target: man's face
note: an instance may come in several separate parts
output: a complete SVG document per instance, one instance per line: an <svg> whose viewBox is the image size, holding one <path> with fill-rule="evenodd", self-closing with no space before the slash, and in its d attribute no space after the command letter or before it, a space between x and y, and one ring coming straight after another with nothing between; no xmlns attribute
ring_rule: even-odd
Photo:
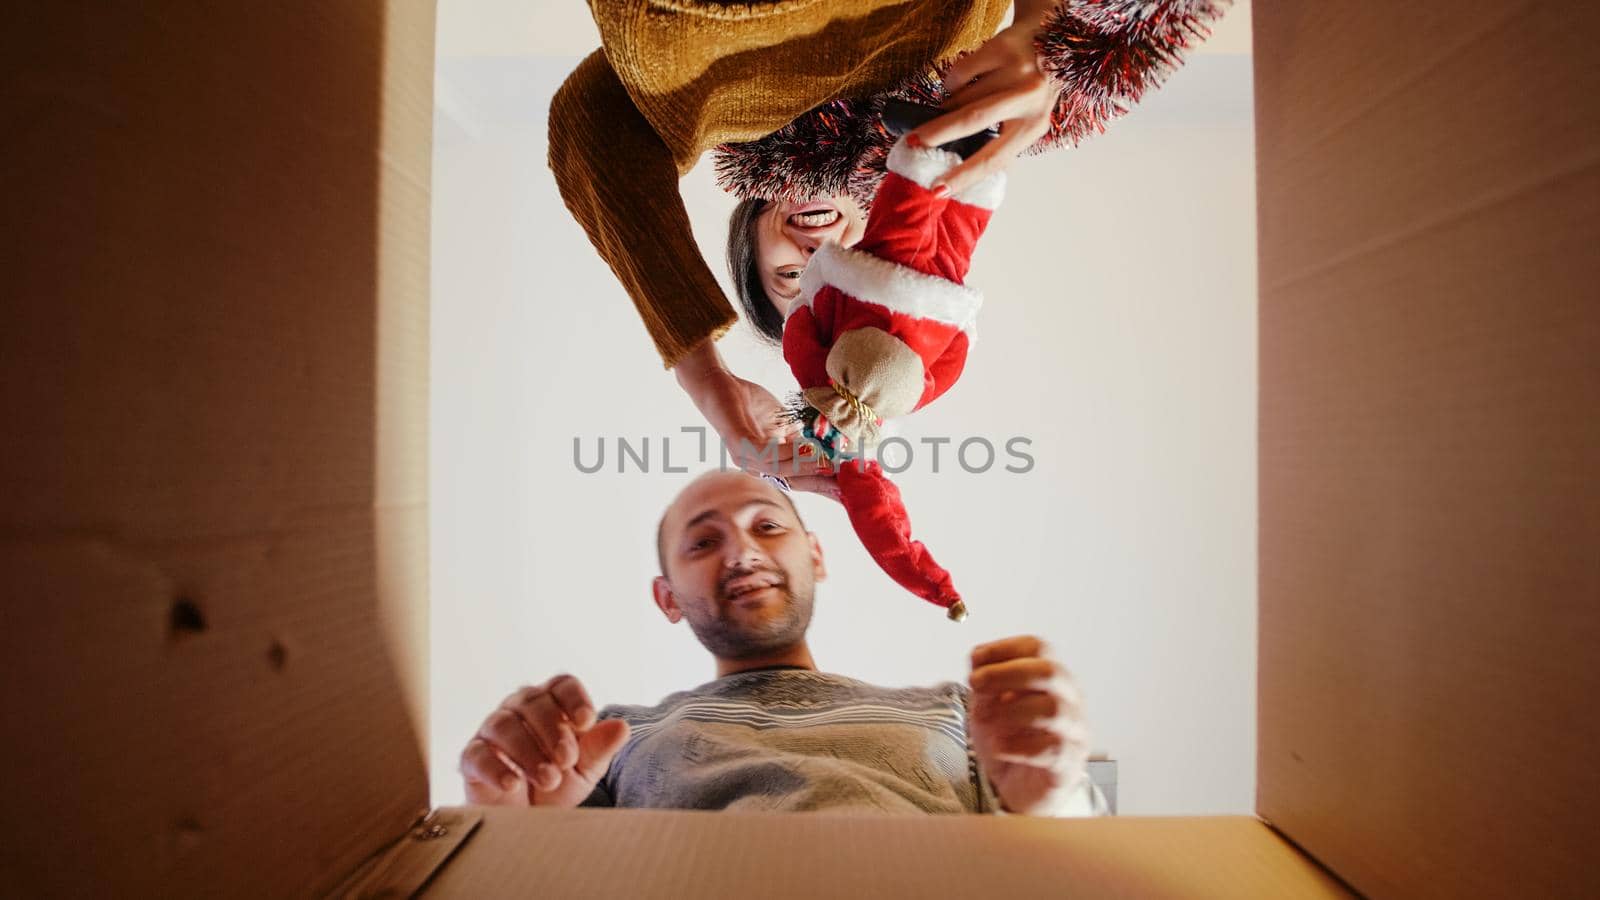
<svg viewBox="0 0 1600 900"><path fill-rule="evenodd" d="M684 617L701 643L718 659L747 659L790 647L802 641L811 619L816 582L826 576L819 545L804 529L789 500L773 484L741 472L712 472L696 480L680 494L663 517L661 539L666 572L656 583L656 602L672 622Z"/></svg>

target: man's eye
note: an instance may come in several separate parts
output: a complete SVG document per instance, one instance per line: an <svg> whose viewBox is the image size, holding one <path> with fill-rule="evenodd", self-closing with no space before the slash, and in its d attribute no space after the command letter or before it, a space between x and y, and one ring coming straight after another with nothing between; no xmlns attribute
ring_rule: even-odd
<svg viewBox="0 0 1600 900"><path fill-rule="evenodd" d="M700 551L709 548L715 544L715 539L709 537L702 538L694 542L690 547L690 551Z"/></svg>
<svg viewBox="0 0 1600 900"><path fill-rule="evenodd" d="M768 520L761 522L758 526L758 528L769 533L782 530L783 526L781 524Z"/></svg>

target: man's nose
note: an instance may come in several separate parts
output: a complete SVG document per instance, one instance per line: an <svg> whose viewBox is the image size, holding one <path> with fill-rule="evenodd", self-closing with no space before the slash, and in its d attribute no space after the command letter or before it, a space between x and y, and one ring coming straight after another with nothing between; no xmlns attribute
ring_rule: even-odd
<svg viewBox="0 0 1600 900"><path fill-rule="evenodd" d="M727 542L728 552L724 559L724 565L729 568L750 568L757 567L765 561L765 556L759 545L749 535L741 535L737 540Z"/></svg>

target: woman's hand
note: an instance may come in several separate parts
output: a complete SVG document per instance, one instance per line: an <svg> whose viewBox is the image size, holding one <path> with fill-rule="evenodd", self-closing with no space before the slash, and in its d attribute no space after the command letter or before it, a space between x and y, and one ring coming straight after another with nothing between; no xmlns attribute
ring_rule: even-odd
<svg viewBox="0 0 1600 900"><path fill-rule="evenodd" d="M999 122L1001 134L939 180L954 194L1007 167L1023 151L1048 131L1059 90L1040 66L1034 43L1044 15L1031 4L1017 3L1017 23L1002 30L974 52L958 59L944 74L944 85L948 93L944 114L912 131L911 136L925 146L937 146L977 133Z"/></svg>
<svg viewBox="0 0 1600 900"><path fill-rule="evenodd" d="M784 407L772 393L754 383L736 376L724 366L711 340L707 340L686 355L674 368L679 382L722 440L730 458L739 468L778 475L786 479L791 487L838 498L833 475L819 464L814 446L800 439L799 424L784 421Z"/></svg>

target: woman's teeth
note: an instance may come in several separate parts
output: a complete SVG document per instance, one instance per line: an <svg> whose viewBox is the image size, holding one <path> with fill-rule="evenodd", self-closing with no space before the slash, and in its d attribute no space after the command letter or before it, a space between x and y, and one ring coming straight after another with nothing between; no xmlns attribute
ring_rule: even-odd
<svg viewBox="0 0 1600 900"><path fill-rule="evenodd" d="M840 218L840 213L836 210L825 209L795 214L790 217L790 222L798 226L811 228L818 227L824 227L832 224Z"/></svg>

